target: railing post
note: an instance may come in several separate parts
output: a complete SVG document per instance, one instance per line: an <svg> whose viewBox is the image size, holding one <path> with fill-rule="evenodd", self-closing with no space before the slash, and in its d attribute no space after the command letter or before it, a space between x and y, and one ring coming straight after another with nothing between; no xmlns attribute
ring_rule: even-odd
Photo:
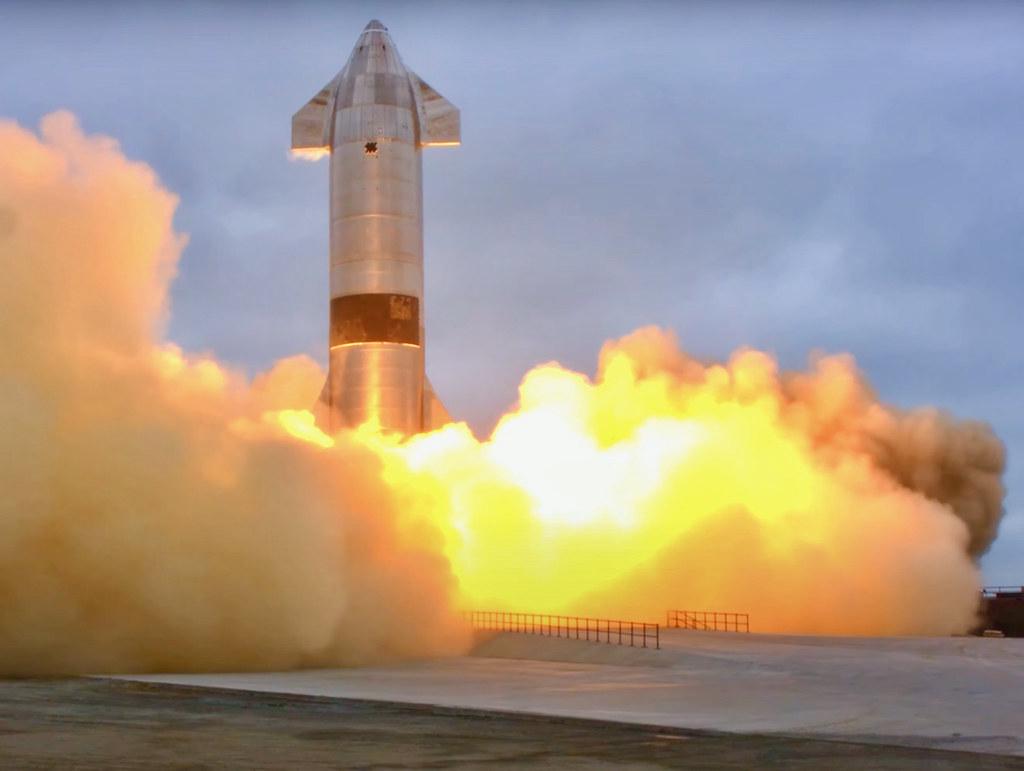
<svg viewBox="0 0 1024 771"><path fill-rule="evenodd" d="M743 613L731 611L693 611L674 609L668 609L666 613L666 628L673 628L690 629L700 631L722 631L740 633L750 633L750 624L749 613Z"/></svg>

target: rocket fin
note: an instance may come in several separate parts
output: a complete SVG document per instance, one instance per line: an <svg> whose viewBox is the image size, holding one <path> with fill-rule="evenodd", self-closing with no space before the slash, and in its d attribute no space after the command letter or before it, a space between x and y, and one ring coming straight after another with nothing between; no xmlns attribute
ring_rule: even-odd
<svg viewBox="0 0 1024 771"><path fill-rule="evenodd" d="M330 379L329 374L317 399L312 408L315 423L319 428L327 433L331 433L332 426L332 422L329 387Z"/></svg>
<svg viewBox="0 0 1024 771"><path fill-rule="evenodd" d="M449 423L455 422L436 394L433 387L428 378L424 378L423 406L423 430L429 432L440 428Z"/></svg>
<svg viewBox="0 0 1024 771"><path fill-rule="evenodd" d="M409 71L410 80L412 84L414 97L419 115L421 130L420 145L424 147L437 146L458 146L461 142L460 114L459 110L413 72Z"/></svg>
<svg viewBox="0 0 1024 771"><path fill-rule="evenodd" d="M335 87L340 74L322 88L309 102L293 115L291 149L295 151L314 151L329 152L330 148L329 125L335 97Z"/></svg>

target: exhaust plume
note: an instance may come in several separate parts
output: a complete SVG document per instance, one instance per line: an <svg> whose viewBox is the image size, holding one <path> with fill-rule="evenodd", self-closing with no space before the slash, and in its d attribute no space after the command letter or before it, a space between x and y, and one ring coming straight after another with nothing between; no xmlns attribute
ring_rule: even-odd
<svg viewBox="0 0 1024 771"><path fill-rule="evenodd" d="M362 428L328 437L309 413L325 375L308 357L287 358L251 381L207 355L189 355L162 339L169 289L185 239L171 227L176 202L146 165L127 161L110 138L83 136L70 113L45 117L39 135L0 121L0 438L0 671L4 674L281 668L359 663L464 650L468 639L454 608L482 608L659 619L667 608L747 611L757 631L860 634L945 634L964 631L974 623L980 579L976 561L994 539L1002 513L1004 448L988 427L927 409L904 412L881 404L849 356L817 356L805 372L781 372L767 353L741 349L726 364L700 363L682 352L670 332L648 327L604 346L594 378L546 363L524 377L518 405L481 441L462 423L406 439Z"/></svg>

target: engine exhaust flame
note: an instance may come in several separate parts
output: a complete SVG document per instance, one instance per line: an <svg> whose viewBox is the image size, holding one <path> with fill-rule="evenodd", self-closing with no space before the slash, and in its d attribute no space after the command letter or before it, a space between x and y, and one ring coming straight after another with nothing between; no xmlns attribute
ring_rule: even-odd
<svg viewBox="0 0 1024 771"><path fill-rule="evenodd" d="M879 404L849 356L817 357L807 373L781 373L767 354L743 349L724 365L703 366L680 351L672 334L650 327L605 346L595 381L551 363L534 369L523 381L519 407L502 419L488 441L478 442L463 424L401 442L367 434L360 439L388 460L386 477L409 510L422 510L445 534L445 545L467 606L657 618L669 607L739 608L753 613L760 631L850 634L945 634L966 630L974 621L979 580L974 558L991 543L1001 513L1003 448L985 425L956 422L933 409L902 413Z"/></svg>
<svg viewBox="0 0 1024 771"><path fill-rule="evenodd" d="M727 366L701 367L676 349L672 335L650 328L606 347L596 382L551 364L536 369L524 379L520 409L504 417L488 442L479 443L462 424L403 442L364 432L361 440L388 459L388 479L410 506L424 506L446 534L446 552L456 569L465 604L537 611L658 615L670 605L752 608L763 631L905 634L961 632L973 622L979 580L972 557L990 544L1001 510L1002 447L983 425L956 422L930 409L904 415L878 404L848 357L818 358L810 373L779 375L770 357L754 351L739 352ZM919 465L921 488L901 485L893 457L917 457ZM639 357L653 348L677 359L670 371ZM939 472L952 495L933 497ZM284 427L301 437L313 420L308 412L300 430ZM323 446L331 439L322 433L315 440Z"/></svg>
<svg viewBox="0 0 1024 771"><path fill-rule="evenodd" d="M294 160L312 162L316 162L330 155L330 149L325 147L323 148L297 148L290 150L289 157Z"/></svg>

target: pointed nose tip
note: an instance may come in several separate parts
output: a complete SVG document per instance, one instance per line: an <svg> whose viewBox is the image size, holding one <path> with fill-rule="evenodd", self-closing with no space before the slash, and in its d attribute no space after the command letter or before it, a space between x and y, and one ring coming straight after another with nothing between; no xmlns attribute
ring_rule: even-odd
<svg viewBox="0 0 1024 771"><path fill-rule="evenodd" d="M387 31L386 27L383 23L376 19L373 19L365 26L364 31L378 30L383 31Z"/></svg>

